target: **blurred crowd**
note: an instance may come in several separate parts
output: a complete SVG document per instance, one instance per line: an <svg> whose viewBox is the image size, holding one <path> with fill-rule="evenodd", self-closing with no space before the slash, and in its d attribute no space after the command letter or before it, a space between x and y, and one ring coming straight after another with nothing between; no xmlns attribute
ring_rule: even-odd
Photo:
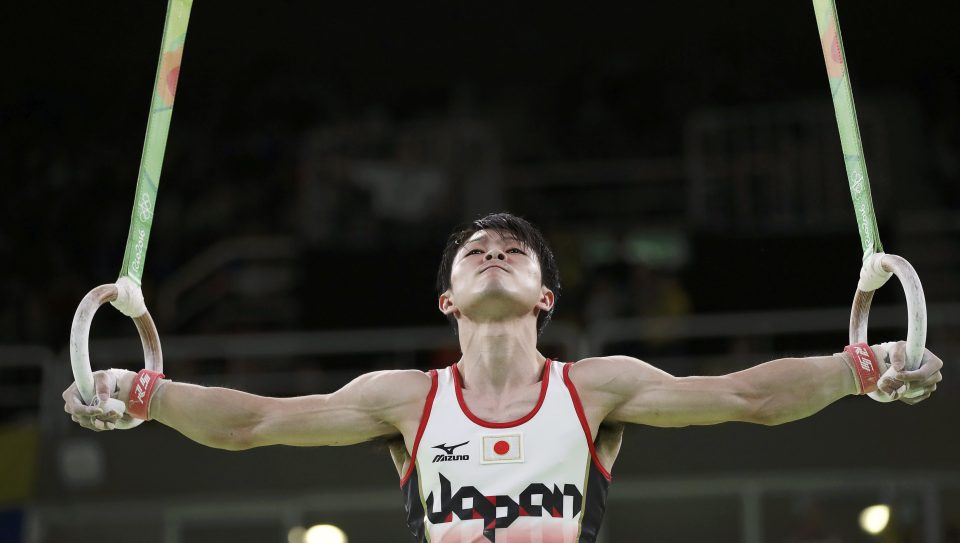
<svg viewBox="0 0 960 543"><path fill-rule="evenodd" d="M548 209L551 195L566 189L548 183L532 194L547 204L517 207L514 169L556 160L605 162L642 157L671 157L683 164L684 124L693 111L789 96L790 82L772 80L764 93L755 88L774 56L728 70L717 65L674 68L680 72L652 81L648 62L616 54L594 64L575 57L552 71L539 65L540 82L511 73L499 87L496 78L421 83L398 81L396 94L358 86L358 79L333 80L271 50L247 63L234 63L227 73L204 78L214 60L188 57L169 140L143 285L149 301L179 270L220 242L251 236L274 236L290 240L297 249L282 287L293 302L284 319L218 321L214 313L198 313L198 319L166 324L173 333L273 328L437 324L431 286L443 240L455 224L490 211L509 210L538 222L557 246L566 287L558 318L580 324L607 318L683 315L696 310L737 310L738 297L707 296L704 248L718 243L709 227L693 228L682 211L673 216L605 221L602 203L575 221L564 221L565 210ZM82 295L95 285L115 279L121 262L141 147L144 96L130 96L120 103L74 97L74 89L39 84L5 90L1 104L3 192L0 217L0 296L0 342L41 343L57 349L64 344L72 312ZM922 78L911 91L923 140L898 152L921 157L924 200L946 210L960 208L960 137L956 74L944 73ZM391 288L395 317L353 314L349 294L380 280ZM630 237L647 228L671 231L686 257L665 260L638 250ZM710 55L709 40L678 43L677 57ZM303 308L320 302L333 311L327 318L312 318ZM772 239L759 249L776 254L777 232L751 232ZM213 281L228 282L238 266L228 266ZM330 261L350 271L324 275ZM782 306L816 302L784 296ZM612 248L598 256L593 246L601 239ZM746 235L739 231L723 242L738 242ZM245 284L261 280L248 274Z"/></svg>

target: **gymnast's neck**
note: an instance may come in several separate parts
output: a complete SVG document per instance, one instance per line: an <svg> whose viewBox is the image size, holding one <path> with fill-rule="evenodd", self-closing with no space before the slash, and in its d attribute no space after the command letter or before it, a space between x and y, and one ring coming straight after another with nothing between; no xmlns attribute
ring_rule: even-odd
<svg viewBox="0 0 960 543"><path fill-rule="evenodd" d="M480 394L499 394L536 384L540 381L546 359L537 349L536 317L525 316L521 318L488 322L475 322L463 318L459 319L458 328L462 356L458 364L464 388Z"/></svg>

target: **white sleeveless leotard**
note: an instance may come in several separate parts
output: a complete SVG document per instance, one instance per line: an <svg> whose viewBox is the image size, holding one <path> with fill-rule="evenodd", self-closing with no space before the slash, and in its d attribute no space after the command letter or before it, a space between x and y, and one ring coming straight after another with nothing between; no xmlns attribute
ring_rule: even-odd
<svg viewBox="0 0 960 543"><path fill-rule="evenodd" d="M412 461L401 482L409 526L418 542L445 543L593 543L596 539L604 509L611 476L598 459L578 395L568 376L570 365L546 360L538 402L531 412L516 421L498 423L488 422L471 413L463 399L460 375L456 365L431 373L432 383L413 448Z"/></svg>

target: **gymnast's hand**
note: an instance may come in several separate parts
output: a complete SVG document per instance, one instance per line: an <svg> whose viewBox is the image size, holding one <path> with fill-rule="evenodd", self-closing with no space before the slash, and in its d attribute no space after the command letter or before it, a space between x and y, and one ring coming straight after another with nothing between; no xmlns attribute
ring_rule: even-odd
<svg viewBox="0 0 960 543"><path fill-rule="evenodd" d="M89 406L84 403L76 383L71 384L62 394L65 403L64 411L70 414L73 421L85 428L95 431L114 430L118 421L134 420L128 414L119 412L111 408L114 403L106 400L124 398L129 397L129 390L135 373L129 371L112 369L94 372L93 376L97 397L93 406Z"/></svg>
<svg viewBox="0 0 960 543"><path fill-rule="evenodd" d="M904 341L879 344L871 347L881 365L881 375L889 367L893 367L896 372L895 378L881 378L877 385L881 391L898 396L902 402L913 405L927 399L937 388L937 384L943 379L940 371L943 365L942 360L925 348L919 368L911 371L905 370L906 358L906 345ZM912 392L918 390L923 392L917 393Z"/></svg>

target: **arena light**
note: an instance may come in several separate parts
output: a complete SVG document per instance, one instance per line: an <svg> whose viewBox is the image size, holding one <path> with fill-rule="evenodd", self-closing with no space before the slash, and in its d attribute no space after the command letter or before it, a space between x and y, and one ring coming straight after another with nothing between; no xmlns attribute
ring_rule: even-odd
<svg viewBox="0 0 960 543"><path fill-rule="evenodd" d="M872 535L880 534L888 525L890 518L890 509L889 505L879 504L865 508L860 514L859 519L860 526L866 532Z"/></svg>
<svg viewBox="0 0 960 543"><path fill-rule="evenodd" d="M305 539L306 529L302 527L298 526L289 530L287 538L289 543L304 543Z"/></svg>
<svg viewBox="0 0 960 543"><path fill-rule="evenodd" d="M333 525L327 524L315 525L307 529L303 537L303 543L347 543L348 540L346 534L339 528Z"/></svg>

